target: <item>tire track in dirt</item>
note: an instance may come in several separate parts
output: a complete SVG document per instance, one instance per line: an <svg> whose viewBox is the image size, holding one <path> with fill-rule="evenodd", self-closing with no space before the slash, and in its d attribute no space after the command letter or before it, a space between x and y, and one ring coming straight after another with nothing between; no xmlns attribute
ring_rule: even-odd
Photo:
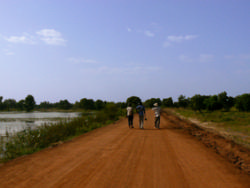
<svg viewBox="0 0 250 188"><path fill-rule="evenodd" d="M147 119L144 130L140 130L138 124L138 116L135 116L134 123L135 129L129 129L127 123L127 119L120 120L114 124L93 131L53 148L49 148L31 155L18 158L5 164L0 167L0 187L61 187L96 187L100 188L105 187L109 188L112 187L168 187L183 188L200 187L204 188L225 187L229 188L234 187L250 187L249 176L236 168L230 163L216 153L211 149L206 147L200 142L192 136L185 133L184 129L178 129L179 126L168 116L162 116L161 121L161 130L153 129L153 122L154 120L152 111L147 111Z"/></svg>

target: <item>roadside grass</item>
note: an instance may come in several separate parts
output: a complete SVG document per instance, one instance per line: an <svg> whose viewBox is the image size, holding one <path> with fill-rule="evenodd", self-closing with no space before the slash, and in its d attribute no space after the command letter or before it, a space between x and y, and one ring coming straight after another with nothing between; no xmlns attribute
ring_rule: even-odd
<svg viewBox="0 0 250 188"><path fill-rule="evenodd" d="M202 113L191 110L191 109L176 108L174 109L170 109L173 111L177 114L189 119L190 120L194 119L199 121L202 124L206 124L206 127L216 128L215 129L220 132L226 133L227 137L228 137L235 141L236 143L247 146L249 149L250 147L250 112L240 112L236 110L233 107L229 112L221 111L215 111L211 112L207 111L202 111Z"/></svg>
<svg viewBox="0 0 250 188"><path fill-rule="evenodd" d="M83 116L69 120L66 119L56 123L49 124L45 124L41 126L34 129L28 128L20 132L10 134L6 131L6 136L0 138L0 162L5 162L23 155L30 154L38 151L47 147L52 146L64 141L69 140L84 133L88 132L94 129L108 125L119 119L119 111L114 106L110 106L102 111L97 112L94 114L86 116L87 115Z"/></svg>

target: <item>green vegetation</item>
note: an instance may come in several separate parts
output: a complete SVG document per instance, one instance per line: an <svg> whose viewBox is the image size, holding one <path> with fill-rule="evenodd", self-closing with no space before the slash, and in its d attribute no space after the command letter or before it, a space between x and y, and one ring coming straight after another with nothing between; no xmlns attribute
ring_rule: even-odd
<svg viewBox="0 0 250 188"><path fill-rule="evenodd" d="M164 98L162 101L162 105L166 107L173 107L174 105L174 103L172 97L168 97L170 98Z"/></svg>
<svg viewBox="0 0 250 188"><path fill-rule="evenodd" d="M126 103L129 104L135 108L138 104L142 102L140 98L136 96L132 96L128 98L127 97Z"/></svg>
<svg viewBox="0 0 250 188"><path fill-rule="evenodd" d="M24 106L26 111L28 112L32 111L35 107L35 103L36 104L33 96L32 95L28 95L25 99L24 101L19 101L22 102L23 102Z"/></svg>
<svg viewBox="0 0 250 188"><path fill-rule="evenodd" d="M153 107L154 102L155 103L158 103L158 105L161 105L162 103L160 99L161 98L153 98L146 100L144 103L145 107L149 108Z"/></svg>
<svg viewBox="0 0 250 188"><path fill-rule="evenodd" d="M55 111L85 111L83 112L92 111L98 111L102 110L108 105L114 102L111 102L103 101L99 99L95 101L91 99L84 98L79 101L76 101L74 104L69 102L67 99L63 100L58 101L60 102L53 103L46 101L39 103L41 104L36 104L34 97L32 95L28 95L26 98L19 101L18 102L14 99L5 99L4 101L2 96L0 96L0 111L24 111L30 112L34 110L41 111L50 111L48 112ZM120 108L125 108L127 103L123 102L119 102L114 104Z"/></svg>
<svg viewBox="0 0 250 188"><path fill-rule="evenodd" d="M189 98L183 95L180 95L177 102L173 102L172 97L160 99L161 98L153 98L149 99L144 102L145 107L151 108L156 102L163 107L175 107L190 108L196 111L202 112L203 111L218 111L216 110L230 111L231 108L234 107L239 111L245 111L250 112L250 93L240 95L235 97L227 96L227 93L225 91L215 95L203 95L197 94ZM106 105L110 103L110 102L99 100L101 99L96 100L84 98L80 99L81 100L74 103L70 103L67 99L55 103L51 103L47 101L41 102L38 106L35 102L33 95L28 95L25 100L21 100L17 102L15 99L6 99L3 101L3 96L0 96L0 111L14 111L18 110L23 111L23 110L30 111L34 110L45 111L54 111L58 110L77 111L81 110L90 111L96 110L98 111L104 109ZM132 96L127 98L126 102L120 102L115 104L122 108L126 107L130 103L134 107L135 107L142 102L140 98L136 96Z"/></svg>
<svg viewBox="0 0 250 188"><path fill-rule="evenodd" d="M13 134L6 133L6 137L1 137L0 144L0 151L1 161L4 162L17 157L27 154L33 153L49 146L54 143L67 140L84 133L111 123L119 119L120 111L116 104L110 102L104 109L93 114L88 116L84 116L74 119L70 121L66 120L53 124L45 124L42 126L35 129L28 128L23 131Z"/></svg>
<svg viewBox="0 0 250 188"><path fill-rule="evenodd" d="M236 108L241 111L246 111L250 112L250 94L242 94L244 95L237 96L236 99L237 103L236 101Z"/></svg>
<svg viewBox="0 0 250 188"><path fill-rule="evenodd" d="M225 92L222 92L217 95L203 95L197 94L191 97L187 98L183 95L178 96L178 101L174 102L173 101L172 97L160 99L161 98L152 98L145 101L144 104L147 107L152 107L155 102L156 104L156 102L164 107L175 107L180 108L191 109L195 111L200 111L198 112L202 113L202 111L211 111L209 112L221 110L222 111L229 111L233 107L240 111L250 112L250 93L248 94L243 94L235 97L227 96L227 92L223 91Z"/></svg>
<svg viewBox="0 0 250 188"><path fill-rule="evenodd" d="M248 146L250 146L250 112L240 112L233 108L229 111L218 111L220 110L214 111L204 111L201 113L194 111L190 109L179 108L175 108L174 111L179 114L187 118L196 119L200 121L201 122L213 122L208 125L208 126L216 128L218 131L222 131L228 133L232 139L236 141L237 143L244 144Z"/></svg>
<svg viewBox="0 0 250 188"><path fill-rule="evenodd" d="M250 94L246 94L240 95L234 98L230 96L227 96L227 94L224 90L224 92L220 93L217 95L210 96L197 94L190 98L186 98L184 95L180 95L179 99L178 97L178 102L174 103L174 106L177 107L190 108L196 111L202 112L202 110L215 111L217 110L230 111L231 108L234 107L238 110L241 111L249 112L250 110Z"/></svg>
<svg viewBox="0 0 250 188"><path fill-rule="evenodd" d="M94 129L105 125L117 120L119 116L126 116L126 107L129 103L134 107L143 101L137 96L132 96L127 98L126 102L118 102L118 103L103 101L99 99L95 101L91 99L84 98L71 104L68 100L61 100L55 103L52 103L45 101L37 105L33 96L29 94L26 98L17 102L15 99L5 99L3 102L3 97L0 95L0 111L7 111L22 110L30 111L34 110L47 111L79 111L92 114L93 115L86 115L83 117L74 119L70 121L65 120L55 124L46 125L39 127L36 129L28 129L13 135L7 134L7 138L0 138L0 158L4 161L26 154L32 153L49 146L53 143L66 140ZM213 122L213 126L230 133L237 142L243 142L250 145L250 93L241 95L234 97L227 96L227 93L225 92L210 96L197 94L190 98L186 98L184 95L180 95L177 102L173 102L172 98L153 98L149 99L144 102L144 106L151 108L156 102L163 107L175 107L175 111L183 116L191 118L195 118L203 122Z"/></svg>

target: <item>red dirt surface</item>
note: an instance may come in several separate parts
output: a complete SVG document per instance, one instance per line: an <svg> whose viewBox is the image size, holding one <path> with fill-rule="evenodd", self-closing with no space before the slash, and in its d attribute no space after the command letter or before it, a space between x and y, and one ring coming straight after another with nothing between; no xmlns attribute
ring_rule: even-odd
<svg viewBox="0 0 250 188"><path fill-rule="evenodd" d="M109 188L113 187L118 188L126 187L161 188L250 188L250 176L246 173L238 168L224 157L214 152L213 148L209 148L193 136L188 134L185 129L179 128L178 121L170 114L161 116L161 130L153 128L154 120L152 111L148 111L147 116L148 120L145 121L144 130L138 129L138 115L134 119L134 129L129 129L127 123L127 119L120 120L116 123L93 131L55 147L49 148L31 155L21 157L4 164L0 168L0 188L16 187L31 188L40 187L93 187L100 188L105 187Z"/></svg>

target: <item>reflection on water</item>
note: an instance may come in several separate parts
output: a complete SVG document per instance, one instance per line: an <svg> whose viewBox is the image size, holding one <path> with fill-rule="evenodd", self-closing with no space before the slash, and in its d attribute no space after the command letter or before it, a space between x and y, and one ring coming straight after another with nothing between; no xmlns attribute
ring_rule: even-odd
<svg viewBox="0 0 250 188"><path fill-rule="evenodd" d="M42 112L22 113L14 113L12 112L8 113L4 112L6 113L0 113L0 135L5 135L6 131L10 133L17 132L22 130L28 127L33 128L40 126L46 123L48 124L50 123L54 123L61 120L66 119L72 118L80 116L80 113L76 112L68 112L70 113L64 112Z"/></svg>
<svg viewBox="0 0 250 188"><path fill-rule="evenodd" d="M74 112L39 112L23 113L10 112L6 113L0 113L0 122L2 118L3 119L17 119L34 118L66 118L70 118L79 116L80 113Z"/></svg>

